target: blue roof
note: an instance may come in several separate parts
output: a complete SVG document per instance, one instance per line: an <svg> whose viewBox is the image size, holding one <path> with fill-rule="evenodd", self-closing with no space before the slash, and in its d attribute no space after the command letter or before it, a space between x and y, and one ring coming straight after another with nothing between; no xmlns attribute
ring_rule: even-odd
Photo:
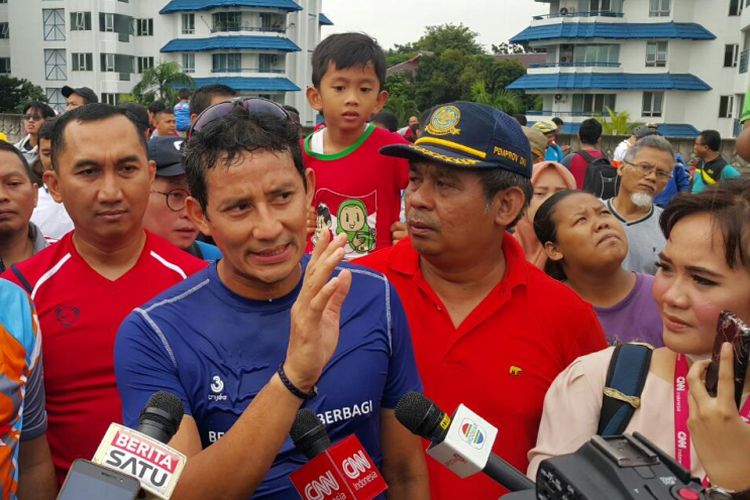
<svg viewBox="0 0 750 500"><path fill-rule="evenodd" d="M519 78L505 88L512 90L539 90L592 89L619 90L673 90L706 91L711 90L711 87L698 77L690 74L672 74L668 73L656 74L609 73L554 73L550 74L528 74Z"/></svg>
<svg viewBox="0 0 750 500"><path fill-rule="evenodd" d="M239 92L292 92L301 90L298 86L286 78L239 77L208 77L206 78L194 78L195 87L198 88L206 85L221 84L228 86Z"/></svg>
<svg viewBox="0 0 750 500"><path fill-rule="evenodd" d="M658 124L658 131L664 136L668 138L696 138L700 133L698 129L691 125L687 124L669 123ZM561 129L561 134L568 135L577 135L580 127L580 123L571 123L565 122ZM529 121L528 126L532 126L534 122Z"/></svg>
<svg viewBox="0 0 750 500"><path fill-rule="evenodd" d="M575 22L559 22L555 24L529 27L510 39L511 43L573 38L634 39L679 39L702 40L712 40L717 37L698 23L613 23L595 22L591 23Z"/></svg>
<svg viewBox="0 0 750 500"><path fill-rule="evenodd" d="M294 52L302 50L297 45L287 38L271 36L253 36L240 35L236 36L217 36L209 38L192 39L188 38L170 40L160 51L164 53L171 52L197 52L219 50L274 50L286 52Z"/></svg>
<svg viewBox="0 0 750 500"><path fill-rule="evenodd" d="M325 14L321 12L319 15L319 23L320 25L331 26L334 24Z"/></svg>
<svg viewBox="0 0 750 500"><path fill-rule="evenodd" d="M161 14L166 14L175 12L192 11L197 11L222 8L241 7L275 8L287 11L297 11L302 10L302 7L292 0L172 0L158 12Z"/></svg>

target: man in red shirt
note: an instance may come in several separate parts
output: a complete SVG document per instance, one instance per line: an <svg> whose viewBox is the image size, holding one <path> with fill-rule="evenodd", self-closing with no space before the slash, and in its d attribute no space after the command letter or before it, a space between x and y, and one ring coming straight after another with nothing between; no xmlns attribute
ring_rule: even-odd
<svg viewBox="0 0 750 500"><path fill-rule="evenodd" d="M507 231L519 220L532 194L530 179L532 163L529 144L515 119L486 105L460 102L436 107L426 122L424 132L414 145L391 145L380 150L384 154L410 159L410 181L405 193L408 237L395 245L356 261L386 274L399 293L409 320L416 358L427 396L450 413L462 402L500 429L493 451L522 471L527 469L527 453L535 443L546 390L558 373L577 357L606 347L605 338L592 308L568 289L525 261L523 251ZM447 498L496 499L505 490L482 474L463 480L428 457L431 496L436 499Z"/></svg>
<svg viewBox="0 0 750 500"><path fill-rule="evenodd" d="M53 170L45 172L45 182L56 202L63 202L76 228L58 242L19 264L10 267L2 276L26 288L36 305L43 337L43 359L48 418L48 438L58 479L61 483L75 458L91 458L108 425L121 420L121 406L115 382L113 353L116 330L127 314L162 291L203 268L206 264L143 229L142 222L155 172L154 165L148 162L144 137L122 110L103 104L92 104L67 113L58 120L52 138Z"/></svg>

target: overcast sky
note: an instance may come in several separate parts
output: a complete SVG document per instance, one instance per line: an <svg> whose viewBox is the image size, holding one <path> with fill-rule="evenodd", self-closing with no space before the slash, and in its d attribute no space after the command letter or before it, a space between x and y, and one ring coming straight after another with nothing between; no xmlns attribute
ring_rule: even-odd
<svg viewBox="0 0 750 500"><path fill-rule="evenodd" d="M396 44L402 44L415 41L423 34L426 26L450 23L462 23L479 34L478 41L489 50L491 45L507 40L528 26L533 15L549 13L549 3L539 2L532 0L469 0L465 1L447 0L323 0L322 10L333 22L335 26L323 27L323 37L333 33L351 31L362 31L376 38L384 49L392 48Z"/></svg>

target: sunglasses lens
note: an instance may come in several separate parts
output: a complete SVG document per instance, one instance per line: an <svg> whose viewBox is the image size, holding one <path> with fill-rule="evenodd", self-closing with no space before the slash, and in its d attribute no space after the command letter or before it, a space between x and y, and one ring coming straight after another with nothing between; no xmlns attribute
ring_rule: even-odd
<svg viewBox="0 0 750 500"><path fill-rule="evenodd" d="M190 131L190 136L200 131L213 121L228 115L235 109L239 107L249 114L258 114L269 115L288 120L291 119L286 110L273 102L258 98L249 98L242 101L233 101L217 104L207 109L197 118Z"/></svg>
<svg viewBox="0 0 750 500"><path fill-rule="evenodd" d="M231 112L235 105L235 102L222 102L206 109L196 120L191 129L191 134L199 132L208 124L219 118L225 116Z"/></svg>
<svg viewBox="0 0 750 500"><path fill-rule="evenodd" d="M289 119L289 115L283 108L272 102L260 99L249 99L243 102L243 108L250 114L265 114L284 119Z"/></svg>

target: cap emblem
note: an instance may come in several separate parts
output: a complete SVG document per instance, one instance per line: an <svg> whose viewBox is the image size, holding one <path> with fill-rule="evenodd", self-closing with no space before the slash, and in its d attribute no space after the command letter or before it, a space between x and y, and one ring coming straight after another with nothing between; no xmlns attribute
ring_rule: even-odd
<svg viewBox="0 0 750 500"><path fill-rule="evenodd" d="M429 123L425 129L429 134L438 136L447 135L459 135L461 131L457 126L461 118L461 111L455 106L450 105L446 106L442 106L433 112Z"/></svg>

